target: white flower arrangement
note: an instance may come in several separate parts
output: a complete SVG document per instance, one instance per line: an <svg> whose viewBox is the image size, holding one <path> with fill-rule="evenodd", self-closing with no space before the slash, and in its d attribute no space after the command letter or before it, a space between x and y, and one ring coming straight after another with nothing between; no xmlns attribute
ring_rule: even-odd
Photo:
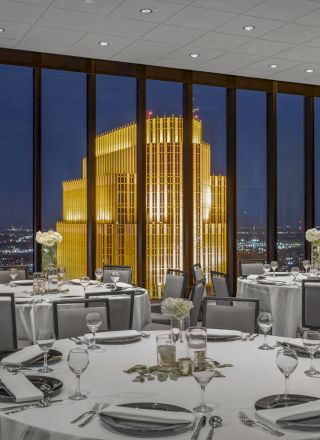
<svg viewBox="0 0 320 440"><path fill-rule="evenodd" d="M307 241L308 241L315 244L320 244L320 231L315 228L313 228L308 230L307 229L305 236Z"/></svg>
<svg viewBox="0 0 320 440"><path fill-rule="evenodd" d="M167 298L162 302L161 307L163 314L173 317L179 320L184 318L188 316L190 314L190 310L194 307L192 301L187 300L180 298Z"/></svg>
<svg viewBox="0 0 320 440"><path fill-rule="evenodd" d="M62 243L62 238L61 234L55 231L51 230L45 232L38 231L36 234L36 240L39 244L51 247L58 243Z"/></svg>

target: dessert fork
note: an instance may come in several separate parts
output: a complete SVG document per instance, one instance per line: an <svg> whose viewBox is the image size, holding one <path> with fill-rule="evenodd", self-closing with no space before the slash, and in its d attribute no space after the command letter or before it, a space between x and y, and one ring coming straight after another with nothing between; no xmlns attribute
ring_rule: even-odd
<svg viewBox="0 0 320 440"><path fill-rule="evenodd" d="M238 414L240 422L246 426L251 427L255 427L273 435L279 437L284 435L284 433L273 428L260 421L255 420L251 419L242 411L241 410Z"/></svg>

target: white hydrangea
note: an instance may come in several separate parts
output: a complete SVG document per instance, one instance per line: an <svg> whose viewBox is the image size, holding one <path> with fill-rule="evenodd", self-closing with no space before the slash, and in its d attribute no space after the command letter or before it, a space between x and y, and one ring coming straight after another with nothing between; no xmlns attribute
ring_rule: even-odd
<svg viewBox="0 0 320 440"><path fill-rule="evenodd" d="M51 247L52 246L58 243L62 243L62 238L61 234L55 231L51 230L45 232L38 231L36 234L36 240L39 244Z"/></svg>
<svg viewBox="0 0 320 440"><path fill-rule="evenodd" d="M305 236L307 241L311 242L312 243L319 242L320 244L320 231L315 228L314 228L307 230Z"/></svg>
<svg viewBox="0 0 320 440"><path fill-rule="evenodd" d="M182 319L189 315L190 311L193 307L193 305L192 301L187 300L180 298L167 298L162 302L161 307L163 314L173 317L177 319Z"/></svg>

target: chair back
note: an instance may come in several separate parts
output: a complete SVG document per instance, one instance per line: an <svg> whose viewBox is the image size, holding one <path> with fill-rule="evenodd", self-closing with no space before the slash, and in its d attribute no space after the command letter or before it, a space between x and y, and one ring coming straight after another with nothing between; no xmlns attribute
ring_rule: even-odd
<svg viewBox="0 0 320 440"><path fill-rule="evenodd" d="M195 282L204 279L205 277L202 270L201 265L197 263L192 266L193 279Z"/></svg>
<svg viewBox="0 0 320 440"><path fill-rule="evenodd" d="M219 272L211 271L211 278L213 291L216 298L224 298L230 296L231 296L230 293L227 282L227 278L226 274Z"/></svg>
<svg viewBox="0 0 320 440"><path fill-rule="evenodd" d="M56 338L60 339L83 335L90 332L86 324L86 315L90 312L99 312L102 317L102 324L99 331L106 331L109 329L108 310L109 310L107 298L103 298L87 299L81 298L79 299L66 299L53 301L53 316L54 330Z"/></svg>
<svg viewBox="0 0 320 440"><path fill-rule="evenodd" d="M135 294L135 290L124 290L126 291L121 291L121 293L109 295L104 292L94 293L96 292L88 293L85 295L87 299L91 299L95 297L104 297L108 299L108 314L109 330L115 331L116 330L125 330L132 329Z"/></svg>
<svg viewBox="0 0 320 440"><path fill-rule="evenodd" d="M15 304L14 293L1 293L0 298L0 351L13 351L17 349L17 340L16 323Z"/></svg>
<svg viewBox="0 0 320 440"><path fill-rule="evenodd" d="M264 260L246 260L244 261L239 261L240 275L240 276L257 275L261 275L265 272L263 270Z"/></svg>
<svg viewBox="0 0 320 440"><path fill-rule="evenodd" d="M205 297L204 299L203 316L203 326L209 328L237 330L250 333L258 333L257 319L259 312L259 299L226 298ZM233 306L229 306L231 302Z"/></svg>
<svg viewBox="0 0 320 440"><path fill-rule="evenodd" d="M132 276L132 267L130 266L121 266L111 265L108 265L104 266L103 278L103 282L107 283L111 283L113 282L111 279L111 275L113 271L117 271L119 274L119 281L124 283L131 284Z"/></svg>
<svg viewBox="0 0 320 440"><path fill-rule="evenodd" d="M23 266L24 267L18 266L6 266L0 268L0 284L5 284L10 282L11 281L10 272L9 272L11 268L17 268L18 270L18 274L15 280L23 280L27 279L27 268Z"/></svg>
<svg viewBox="0 0 320 440"><path fill-rule="evenodd" d="M168 269L164 289L164 299L169 298L183 298L185 291L187 279L187 272L182 271L173 269Z"/></svg>
<svg viewBox="0 0 320 440"><path fill-rule="evenodd" d="M190 301L194 302L193 303L193 307L190 312L190 326L193 327L197 326L199 315L200 310L204 294L206 284L206 280L205 279L201 279L201 280L194 282L190 296Z"/></svg>
<svg viewBox="0 0 320 440"><path fill-rule="evenodd" d="M320 307L320 280L303 280L302 283L302 327L313 329L320 329L320 317L319 313Z"/></svg>

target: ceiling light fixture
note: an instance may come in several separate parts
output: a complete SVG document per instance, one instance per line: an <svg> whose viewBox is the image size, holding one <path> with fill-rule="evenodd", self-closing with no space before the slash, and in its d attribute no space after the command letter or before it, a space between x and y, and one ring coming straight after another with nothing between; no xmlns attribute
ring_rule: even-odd
<svg viewBox="0 0 320 440"><path fill-rule="evenodd" d="M269 64L269 68L273 69L278 68L278 64Z"/></svg>
<svg viewBox="0 0 320 440"><path fill-rule="evenodd" d="M83 0L85 4L93 4L93 0Z"/></svg>
<svg viewBox="0 0 320 440"><path fill-rule="evenodd" d="M199 56L199 54L197 53L193 53L189 55L191 58L198 58Z"/></svg>
<svg viewBox="0 0 320 440"><path fill-rule="evenodd" d="M153 12L153 10L148 8L144 8L140 10L140 13L145 14L149 14Z"/></svg>
<svg viewBox="0 0 320 440"><path fill-rule="evenodd" d="M247 31L251 31L255 29L255 26L253 25L247 25L249 26L244 26L243 29Z"/></svg>
<svg viewBox="0 0 320 440"><path fill-rule="evenodd" d="M5 31L5 29L4 28L0 28L0 33Z"/></svg>
<svg viewBox="0 0 320 440"><path fill-rule="evenodd" d="M100 41L99 44L101 46L106 46L110 45L110 43L106 41Z"/></svg>
<svg viewBox="0 0 320 440"><path fill-rule="evenodd" d="M305 71L307 73L313 73L314 71L314 69L312 68L306 68Z"/></svg>

